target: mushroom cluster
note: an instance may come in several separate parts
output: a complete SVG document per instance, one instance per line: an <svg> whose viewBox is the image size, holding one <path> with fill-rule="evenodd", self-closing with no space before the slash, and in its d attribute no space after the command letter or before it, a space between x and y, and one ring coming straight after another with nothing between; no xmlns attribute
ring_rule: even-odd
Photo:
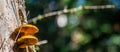
<svg viewBox="0 0 120 52"><path fill-rule="evenodd" d="M39 31L39 30L36 26L29 24L24 24L22 25L15 30L17 31L18 33L20 29L20 33L19 36L17 40L17 42L19 46L19 48L26 48L26 46L34 45L38 42L38 38L33 35Z"/></svg>

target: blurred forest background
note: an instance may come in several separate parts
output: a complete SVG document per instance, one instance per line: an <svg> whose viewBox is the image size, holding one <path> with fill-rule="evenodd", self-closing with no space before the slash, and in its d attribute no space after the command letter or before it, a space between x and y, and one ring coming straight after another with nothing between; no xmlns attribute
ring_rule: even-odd
<svg viewBox="0 0 120 52"><path fill-rule="evenodd" d="M33 18L38 17L40 16L38 15L44 15L44 14L53 12L66 9L76 8L80 6L100 6L109 5L113 5L116 7L114 8L110 8L92 9L85 9L79 10L75 12L69 12L56 15L45 17L43 19L31 22L31 24L33 24L37 26L40 30L36 35L39 39L40 41L44 40L48 40L48 43L43 45L37 46L36 47L37 52L120 52L120 16L120 0L26 0L26 11L30 11L29 15L28 16L28 21Z"/></svg>

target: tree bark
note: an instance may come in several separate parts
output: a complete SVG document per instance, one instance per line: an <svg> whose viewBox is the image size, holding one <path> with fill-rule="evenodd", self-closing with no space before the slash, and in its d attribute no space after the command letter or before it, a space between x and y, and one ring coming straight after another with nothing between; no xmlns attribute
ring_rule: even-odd
<svg viewBox="0 0 120 52"><path fill-rule="evenodd" d="M0 52L14 52L13 49L13 47L15 43L14 44L15 41L14 40L10 38L10 36L15 29L22 24L21 23L19 16L18 7L18 0L0 0Z"/></svg>

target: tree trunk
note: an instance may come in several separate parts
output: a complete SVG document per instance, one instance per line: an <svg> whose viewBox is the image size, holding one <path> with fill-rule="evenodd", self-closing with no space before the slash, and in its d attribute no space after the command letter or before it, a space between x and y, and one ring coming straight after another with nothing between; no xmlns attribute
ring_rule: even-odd
<svg viewBox="0 0 120 52"><path fill-rule="evenodd" d="M14 44L15 41L10 38L10 36L13 32L15 29L16 28L21 25L21 20L20 22L18 7L19 9L18 4L18 0L0 0L0 52L16 52L14 51L13 51L13 47L15 43Z"/></svg>

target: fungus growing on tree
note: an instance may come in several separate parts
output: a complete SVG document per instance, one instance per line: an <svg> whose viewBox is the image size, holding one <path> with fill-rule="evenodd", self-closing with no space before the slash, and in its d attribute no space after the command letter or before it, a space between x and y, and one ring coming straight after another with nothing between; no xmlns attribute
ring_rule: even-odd
<svg viewBox="0 0 120 52"><path fill-rule="evenodd" d="M38 42L38 38L34 36L30 35L25 36L27 35L23 36L20 38L18 38L17 43L20 45L19 48L25 48L27 46L34 45Z"/></svg>
<svg viewBox="0 0 120 52"><path fill-rule="evenodd" d="M30 46L34 45L38 42L38 38L33 35L39 31L39 30L36 26L29 24L24 24L20 26L21 27L16 28L12 35L15 35L11 37L11 38L17 42L19 48L26 48L27 50L28 46Z"/></svg>
<svg viewBox="0 0 120 52"><path fill-rule="evenodd" d="M24 36L24 35L33 35L38 32L39 30L36 26L30 24L23 24L23 25L21 25L21 26L15 29L15 31L12 33L11 37L13 40L15 40L17 36L18 36L19 39L21 36ZM19 33L20 30L20 33ZM19 35L18 35L19 34Z"/></svg>
<svg viewBox="0 0 120 52"><path fill-rule="evenodd" d="M23 24L23 25L16 29L16 31L19 31L21 27L21 31L19 32L24 32L24 35L33 35L39 31L39 30L36 26L29 24Z"/></svg>

